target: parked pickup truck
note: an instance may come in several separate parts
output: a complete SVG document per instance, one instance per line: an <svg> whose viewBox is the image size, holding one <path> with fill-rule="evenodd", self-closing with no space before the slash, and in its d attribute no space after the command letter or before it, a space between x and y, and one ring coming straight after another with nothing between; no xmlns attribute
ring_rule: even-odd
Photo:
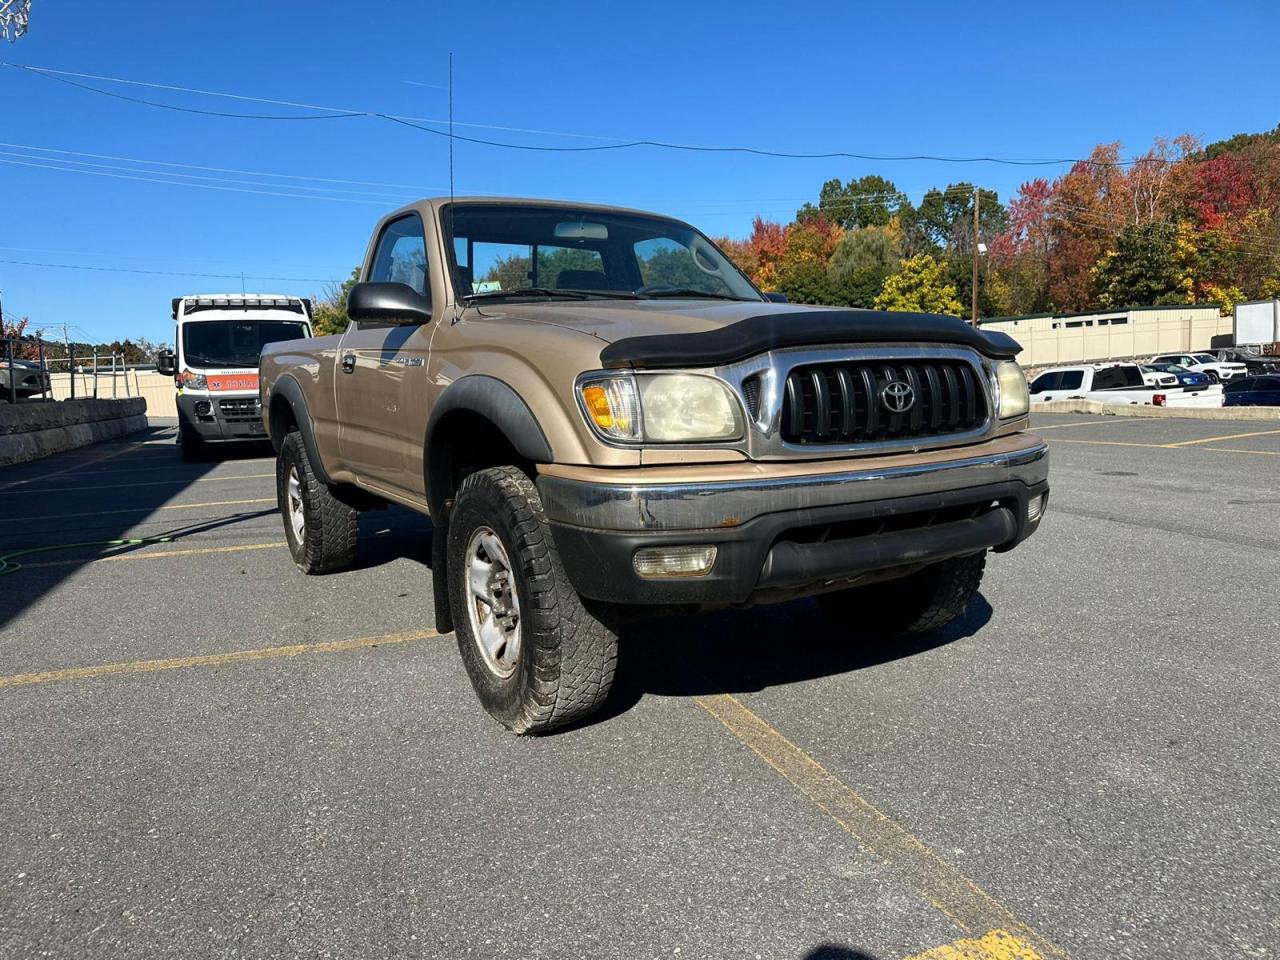
<svg viewBox="0 0 1280 960"><path fill-rule="evenodd" d="M684 613L817 596L831 617L832 636L901 635L936 629L962 615L979 586L987 550L1009 551L1038 529L1048 497L1047 446L1028 431L1028 398L1014 340L944 316L794 306L759 292L707 237L683 222L635 211L552 201L424 199L379 222L346 308L352 322L344 334L265 345L259 365L262 417L278 452L277 489L287 543L298 568L313 575L338 570L354 561L358 511L393 503L430 516L436 628L454 631L463 661L483 707L514 732L542 731L587 715L604 701L615 673L617 624L635 616Z"/></svg>
<svg viewBox="0 0 1280 960"><path fill-rule="evenodd" d="M1088 399L1111 405L1137 405L1219 407L1223 405L1222 386L1213 384L1200 388L1166 387L1152 388L1146 381L1142 368L1134 363L1104 363L1050 368L1039 373L1030 384L1030 399L1033 404L1057 400Z"/></svg>

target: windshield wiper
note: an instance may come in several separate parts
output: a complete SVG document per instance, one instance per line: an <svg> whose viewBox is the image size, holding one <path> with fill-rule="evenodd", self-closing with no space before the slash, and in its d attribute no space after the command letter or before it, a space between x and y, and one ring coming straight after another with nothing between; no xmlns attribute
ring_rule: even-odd
<svg viewBox="0 0 1280 960"><path fill-rule="evenodd" d="M748 298L687 288L666 289L647 292L645 296L652 298L703 298L747 302Z"/></svg>
<svg viewBox="0 0 1280 960"><path fill-rule="evenodd" d="M534 287L517 289L481 292L463 296L459 299L466 301L497 299L513 297L548 297L580 300L587 299L589 295L580 291Z"/></svg>

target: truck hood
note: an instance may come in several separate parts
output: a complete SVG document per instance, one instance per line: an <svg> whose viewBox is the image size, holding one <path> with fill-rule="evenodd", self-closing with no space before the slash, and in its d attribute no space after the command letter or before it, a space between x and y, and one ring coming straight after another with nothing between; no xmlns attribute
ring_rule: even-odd
<svg viewBox="0 0 1280 960"><path fill-rule="evenodd" d="M601 341L601 361L608 367L666 367L727 364L772 349L790 346L868 342L904 342L945 343L968 346L994 358L1013 358L1021 347L1005 334L983 332L956 318L927 314L847 309L751 301L744 302L691 299L516 302L477 305L483 316L526 320L578 331Z"/></svg>

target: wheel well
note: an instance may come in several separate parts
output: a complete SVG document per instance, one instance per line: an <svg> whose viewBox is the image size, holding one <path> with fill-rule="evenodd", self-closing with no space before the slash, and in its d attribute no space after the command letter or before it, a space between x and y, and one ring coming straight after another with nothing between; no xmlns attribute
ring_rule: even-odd
<svg viewBox="0 0 1280 960"><path fill-rule="evenodd" d="M515 446L502 430L486 417L472 411L458 410L447 414L434 426L425 455L425 470L429 509L433 517L442 517L462 481L470 473L493 466L513 465L533 477L534 473L533 463L517 451Z"/></svg>
<svg viewBox="0 0 1280 960"><path fill-rule="evenodd" d="M270 409L269 424L270 437L277 451L278 451L286 435L292 430L297 429L298 424L291 405L285 397L277 395L272 398Z"/></svg>

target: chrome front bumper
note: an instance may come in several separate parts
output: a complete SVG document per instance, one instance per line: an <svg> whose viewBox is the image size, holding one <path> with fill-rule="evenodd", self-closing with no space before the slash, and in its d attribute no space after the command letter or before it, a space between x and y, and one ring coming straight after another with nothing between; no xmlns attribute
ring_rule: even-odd
<svg viewBox="0 0 1280 960"><path fill-rule="evenodd" d="M764 515L784 511L807 510L934 494L1015 481L1030 487L1046 482L1048 474L1048 447L1040 441L1021 449L934 462L834 472L710 482L613 484L543 474L536 482L549 520L586 529L625 531L721 530L737 527Z"/></svg>

